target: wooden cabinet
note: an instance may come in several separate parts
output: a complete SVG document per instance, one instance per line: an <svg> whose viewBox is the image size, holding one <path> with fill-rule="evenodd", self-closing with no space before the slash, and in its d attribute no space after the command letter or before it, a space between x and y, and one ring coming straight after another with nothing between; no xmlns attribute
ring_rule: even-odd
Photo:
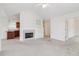
<svg viewBox="0 0 79 59"><path fill-rule="evenodd" d="M12 31L8 30L10 31L7 31L7 39L14 39L18 37L19 37L20 33L18 32L20 32L19 27L20 29L20 22L18 20L16 23L16 29ZM16 30L17 29L19 30Z"/></svg>
<svg viewBox="0 0 79 59"><path fill-rule="evenodd" d="M16 31L8 31L7 34L7 39L13 39L17 37L19 37L19 30L14 30Z"/></svg>
<svg viewBox="0 0 79 59"><path fill-rule="evenodd" d="M17 31L19 30L15 31L15 37L19 37L19 31Z"/></svg>
<svg viewBox="0 0 79 59"><path fill-rule="evenodd" d="M20 22L16 22L16 28L20 28Z"/></svg>
<svg viewBox="0 0 79 59"><path fill-rule="evenodd" d="M7 39L14 39L15 36L13 31L8 31L7 34Z"/></svg>

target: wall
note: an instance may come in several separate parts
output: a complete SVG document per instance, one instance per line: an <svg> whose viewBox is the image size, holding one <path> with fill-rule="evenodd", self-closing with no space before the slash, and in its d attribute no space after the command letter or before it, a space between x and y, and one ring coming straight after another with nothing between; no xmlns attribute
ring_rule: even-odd
<svg viewBox="0 0 79 59"><path fill-rule="evenodd" d="M1 39L0 40L0 52L2 50Z"/></svg>
<svg viewBox="0 0 79 59"><path fill-rule="evenodd" d="M73 22L75 21L71 21L74 17L78 17L79 16L79 12L73 12L75 13L66 14L62 16L51 18L51 38L57 39L58 40L65 41L66 39L66 37L68 37L69 38L74 36L75 35L74 30L74 26L73 28L74 24ZM27 30L31 29L35 30L35 38L42 38L43 36L43 29L42 24L43 26L42 21L42 20L39 22L41 23L39 26L35 23L40 21L37 21L37 18L39 20L42 19L38 16L36 16L38 15L30 11L24 11L26 12L21 12L20 17L21 27L20 31L21 29L20 34L21 32L20 36L21 34L20 39L23 40L23 30L27 29ZM69 23L68 24L68 28L66 29L66 20L70 20L68 21ZM66 30L69 30L68 31L68 32L67 36L66 35ZM72 24L72 25L71 26L71 24Z"/></svg>
<svg viewBox="0 0 79 59"><path fill-rule="evenodd" d="M75 36L75 25L74 27L75 23L73 18L69 18L71 19L68 19L68 38L71 38Z"/></svg>
<svg viewBox="0 0 79 59"><path fill-rule="evenodd" d="M65 41L65 19L62 17L58 17L56 18L52 18L51 21L51 38L58 40Z"/></svg>
<svg viewBox="0 0 79 59"><path fill-rule="evenodd" d="M38 15L33 12L29 11L24 11L20 13L20 40L23 40L23 30L34 30L35 32L34 38L43 38L43 24L42 20Z"/></svg>
<svg viewBox="0 0 79 59"><path fill-rule="evenodd" d="M8 25L8 29L16 29L16 20L11 20L11 18Z"/></svg>
<svg viewBox="0 0 79 59"><path fill-rule="evenodd" d="M75 32L76 36L79 36L79 17L77 18L75 18L74 22L75 20Z"/></svg>
<svg viewBox="0 0 79 59"><path fill-rule="evenodd" d="M68 40L69 38L74 37L76 35L76 33L74 33L75 31L77 32L74 26L75 26L74 21L75 20L74 18L79 17L79 12L74 12L74 13L66 14L62 16L56 17L51 19L51 38L57 39L57 40L61 40L61 41ZM66 27L66 21L68 21L67 27ZM77 26L77 27L79 27ZM78 24L77 24L78 25Z"/></svg>
<svg viewBox="0 0 79 59"><path fill-rule="evenodd" d="M68 32L68 36L67 34L68 38L69 39L76 36L78 31L76 31L75 24L75 20L77 19L74 19L79 17L79 11L76 12L64 15L63 17L68 21L68 30L67 28ZM66 35L66 34L65 33L65 35Z"/></svg>
<svg viewBox="0 0 79 59"><path fill-rule="evenodd" d="M20 15L16 14L15 15L9 16L8 28L9 29L13 30L11 29L17 29L16 26L16 22L19 22L20 20ZM19 17L18 18L18 16L19 16Z"/></svg>
<svg viewBox="0 0 79 59"><path fill-rule="evenodd" d="M8 29L8 19L4 11L2 10L0 10L0 39L6 39L7 37L6 32Z"/></svg>

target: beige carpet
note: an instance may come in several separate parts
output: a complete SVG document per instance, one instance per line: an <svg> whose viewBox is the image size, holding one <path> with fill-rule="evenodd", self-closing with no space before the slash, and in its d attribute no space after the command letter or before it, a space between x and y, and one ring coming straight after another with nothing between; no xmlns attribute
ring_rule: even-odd
<svg viewBox="0 0 79 59"><path fill-rule="evenodd" d="M71 55L78 56L79 54L79 42L78 42L71 40L64 42L59 41L52 39L48 40L44 39L30 40L26 40L22 42L18 41L20 40L14 39L16 40L3 40L2 43L2 48L3 50L0 54L0 55L5 56L73 56Z"/></svg>

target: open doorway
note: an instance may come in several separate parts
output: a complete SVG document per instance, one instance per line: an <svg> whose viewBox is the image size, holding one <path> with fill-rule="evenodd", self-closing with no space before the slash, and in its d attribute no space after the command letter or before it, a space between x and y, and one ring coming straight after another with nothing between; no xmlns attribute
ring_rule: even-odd
<svg viewBox="0 0 79 59"><path fill-rule="evenodd" d="M43 24L44 32L44 38L50 38L50 20L43 20Z"/></svg>

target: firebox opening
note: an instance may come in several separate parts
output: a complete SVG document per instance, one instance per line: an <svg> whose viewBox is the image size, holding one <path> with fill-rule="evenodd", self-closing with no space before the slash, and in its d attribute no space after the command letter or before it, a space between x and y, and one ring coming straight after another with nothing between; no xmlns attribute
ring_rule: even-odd
<svg viewBox="0 0 79 59"><path fill-rule="evenodd" d="M25 33L25 38L32 38L33 37L33 33Z"/></svg>

